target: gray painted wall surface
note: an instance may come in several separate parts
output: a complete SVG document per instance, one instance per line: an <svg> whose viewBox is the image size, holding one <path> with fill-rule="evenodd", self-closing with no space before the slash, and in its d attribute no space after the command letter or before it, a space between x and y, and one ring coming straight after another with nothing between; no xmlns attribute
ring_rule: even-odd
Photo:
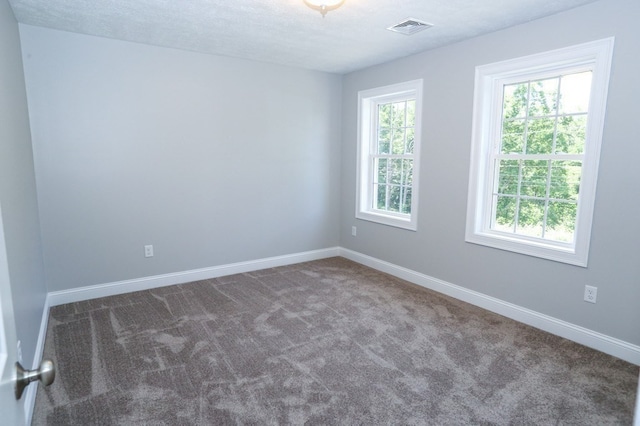
<svg viewBox="0 0 640 426"><path fill-rule="evenodd" d="M48 291L53 291L233 263L336 246L339 238L340 134L341 76L68 33L20 24L32 130ZM143 245L154 244L155 257L144 258Z"/></svg>
<svg viewBox="0 0 640 426"><path fill-rule="evenodd" d="M640 234L640 166L640 132L638 124L640 91L640 27L637 22L640 12L640 2L633 0L608 0L594 3L560 14L495 33L346 75L343 80L343 117L341 246L579 325L639 345L640 341L640 261L637 245ZM474 74L476 66L599 39L611 36L616 37L598 184L598 188L588 269L466 243L464 239L470 155ZM424 78L424 107L418 232L406 231L355 219L356 133L358 91L418 78ZM598 286L598 300L596 305L583 302L584 284ZM359 227L357 237L351 237L351 225Z"/></svg>
<svg viewBox="0 0 640 426"><path fill-rule="evenodd" d="M640 265L633 242L640 235L639 168L635 165L640 149L636 99L640 99L638 45L640 32L633 19L640 14L640 4L632 0L606 0L527 24L340 77L327 74L97 38L20 25L32 127L44 255L49 291L54 291L339 245L640 345ZM611 36L616 38L589 266L582 268L464 243L474 77L475 66ZM425 84L419 232L406 231L354 219L357 91L423 77ZM585 283L599 287L597 305L581 301ZM141 249L144 244L155 244L155 258L145 259ZM351 237L351 225L358 225L358 237Z"/></svg>
<svg viewBox="0 0 640 426"><path fill-rule="evenodd" d="M1 206L17 336L22 341L23 365L32 367L46 295L43 270L36 190L25 86L20 48L18 26L7 0L0 0L0 206Z"/></svg>

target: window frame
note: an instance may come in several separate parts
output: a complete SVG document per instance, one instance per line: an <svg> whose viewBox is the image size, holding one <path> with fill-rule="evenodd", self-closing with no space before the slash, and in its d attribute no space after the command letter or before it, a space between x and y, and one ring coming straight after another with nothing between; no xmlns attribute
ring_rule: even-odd
<svg viewBox="0 0 640 426"><path fill-rule="evenodd" d="M359 91L358 96L358 115L356 201L355 218L414 231L417 231L418 203L418 194L421 135L423 79L419 79L401 83ZM375 197L373 193L374 183L374 169L373 164L375 152L377 145L377 105L397 101L406 101L415 100L414 144L412 157L413 165L411 191L411 213L400 213L374 208L373 201Z"/></svg>
<svg viewBox="0 0 640 426"><path fill-rule="evenodd" d="M465 238L467 242L579 266L587 267L599 162L614 41L612 37L606 39L476 67L473 118L473 122L467 215ZM504 85L514 81L535 80L587 69L593 71L587 121L585 144L573 243L564 243L495 230L491 229L493 192L494 186L494 169L491 161L500 143L499 136L502 128L503 96Z"/></svg>

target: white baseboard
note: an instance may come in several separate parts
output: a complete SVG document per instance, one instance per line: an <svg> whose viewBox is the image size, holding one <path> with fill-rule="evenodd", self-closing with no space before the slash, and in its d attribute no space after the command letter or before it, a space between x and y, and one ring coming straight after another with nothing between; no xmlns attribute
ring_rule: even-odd
<svg viewBox="0 0 640 426"><path fill-rule="evenodd" d="M562 337L625 360L640 366L640 346L635 345L565 321L426 275L418 272L341 247L330 248L200 269L180 272L53 292L49 293L47 299L48 307L69 303L200 280L321 259L336 256L341 256L429 289L433 290L526 324ZM43 321L38 349L41 356L46 330L46 317Z"/></svg>
<svg viewBox="0 0 640 426"><path fill-rule="evenodd" d="M571 323L465 288L421 273L344 248L340 248L339 255L356 262L424 287L452 297L523 323L581 344L627 361L636 365L640 365L640 346L635 345Z"/></svg>
<svg viewBox="0 0 640 426"><path fill-rule="evenodd" d="M207 279L287 265L337 256L339 255L339 247L330 248L280 256L199 269L140 278L110 283L101 284L48 293L47 302L50 307L70 303L143 290Z"/></svg>

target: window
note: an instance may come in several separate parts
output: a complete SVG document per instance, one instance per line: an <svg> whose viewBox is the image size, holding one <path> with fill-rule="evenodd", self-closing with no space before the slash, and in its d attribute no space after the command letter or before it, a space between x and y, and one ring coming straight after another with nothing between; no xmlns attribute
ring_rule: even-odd
<svg viewBox="0 0 640 426"><path fill-rule="evenodd" d="M523 58L477 67L474 107L474 118L466 241L581 266L587 265L591 226L613 43L612 38Z"/></svg>
<svg viewBox="0 0 640 426"><path fill-rule="evenodd" d="M421 105L422 91L422 80L408 82L359 92L358 100L359 106L358 164L356 217L362 219L412 230L416 230L419 163Z"/></svg>

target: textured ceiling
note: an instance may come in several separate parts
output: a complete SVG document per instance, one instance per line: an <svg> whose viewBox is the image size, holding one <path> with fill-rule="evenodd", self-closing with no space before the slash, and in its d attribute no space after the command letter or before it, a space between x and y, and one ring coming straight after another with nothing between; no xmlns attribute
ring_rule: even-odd
<svg viewBox="0 0 640 426"><path fill-rule="evenodd" d="M309 8L300 0L9 0L18 21L27 24L142 43L255 60L336 73L345 73L525 22L575 7L595 0L349 0L340 8L330 12L323 19L320 13ZM385 29L410 17L430 23L435 26L411 36L394 33Z"/></svg>

